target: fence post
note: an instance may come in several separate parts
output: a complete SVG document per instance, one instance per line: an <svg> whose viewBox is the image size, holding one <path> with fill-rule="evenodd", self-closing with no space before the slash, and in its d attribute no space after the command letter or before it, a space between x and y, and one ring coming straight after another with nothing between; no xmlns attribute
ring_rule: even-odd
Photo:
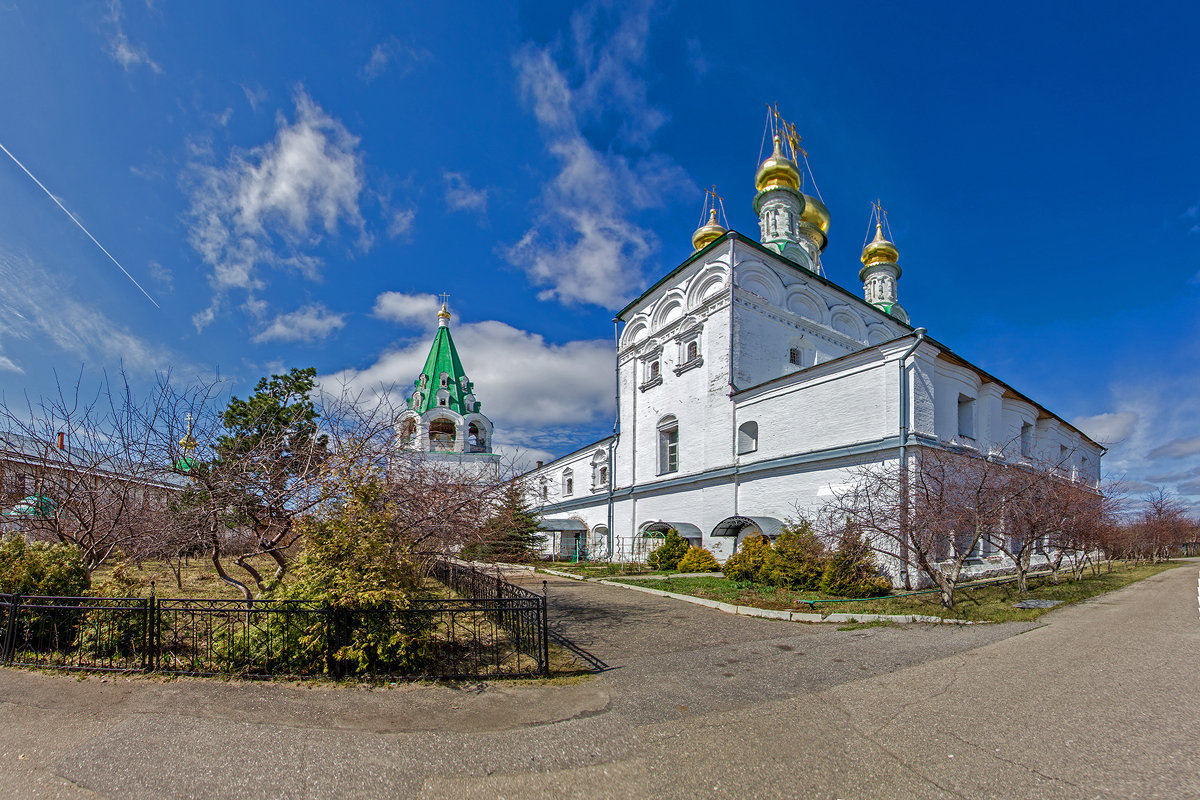
<svg viewBox="0 0 1200 800"><path fill-rule="evenodd" d="M541 641L542 673L545 676L549 676L550 672L548 646L548 607L547 581L543 580L543 595L541 599L541 620L542 634Z"/></svg>
<svg viewBox="0 0 1200 800"><path fill-rule="evenodd" d="M147 672L154 670L155 660L155 654L157 643L157 637L155 629L156 612L155 582L151 580L150 594L144 605L143 658L143 670Z"/></svg>
<svg viewBox="0 0 1200 800"><path fill-rule="evenodd" d="M18 594L12 594L9 606L4 631L4 639L0 649L0 659L5 663L9 662L13 650L19 609L22 597Z"/></svg>

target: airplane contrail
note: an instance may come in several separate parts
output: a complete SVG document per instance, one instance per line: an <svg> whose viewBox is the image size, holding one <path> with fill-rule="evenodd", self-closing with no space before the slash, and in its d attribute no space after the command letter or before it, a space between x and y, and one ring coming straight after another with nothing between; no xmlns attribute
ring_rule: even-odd
<svg viewBox="0 0 1200 800"><path fill-rule="evenodd" d="M0 142L0 149L30 177L47 195L101 250L141 292L157 309L161 307L138 282L79 221L15 156Z"/></svg>

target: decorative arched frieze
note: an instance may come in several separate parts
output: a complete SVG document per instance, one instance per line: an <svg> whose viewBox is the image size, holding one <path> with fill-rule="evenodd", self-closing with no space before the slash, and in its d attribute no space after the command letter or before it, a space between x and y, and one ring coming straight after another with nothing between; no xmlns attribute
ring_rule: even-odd
<svg viewBox="0 0 1200 800"><path fill-rule="evenodd" d="M819 297L806 287L800 286L794 286L789 288L784 306L789 312L822 324L827 324L828 316L828 307Z"/></svg>
<svg viewBox="0 0 1200 800"><path fill-rule="evenodd" d="M631 320L626 325L620 338L620 345L622 349L634 344L646 336L649 331L649 326L647 317L643 314L638 314Z"/></svg>
<svg viewBox="0 0 1200 800"><path fill-rule="evenodd" d="M686 304L689 311L697 308L710 298L720 293L726 284L728 270L724 264L717 263L708 265L690 281L686 294Z"/></svg>
<svg viewBox="0 0 1200 800"><path fill-rule="evenodd" d="M859 317L844 307L837 307L831 309L830 322L830 327L837 332L856 340L861 341L865 340L864 325Z"/></svg>
<svg viewBox="0 0 1200 800"><path fill-rule="evenodd" d="M890 331L882 325L878 324L873 324L868 327L866 340L868 344L875 345L887 341L893 337Z"/></svg>
<svg viewBox="0 0 1200 800"><path fill-rule="evenodd" d="M777 307L782 306L783 288L782 281L776 273L768 267L760 262L751 262L740 264L737 273L737 285L744 290L757 295Z"/></svg>
<svg viewBox="0 0 1200 800"><path fill-rule="evenodd" d="M685 298L682 290L673 290L657 302L651 316L653 330L658 331L684 316L685 310Z"/></svg>

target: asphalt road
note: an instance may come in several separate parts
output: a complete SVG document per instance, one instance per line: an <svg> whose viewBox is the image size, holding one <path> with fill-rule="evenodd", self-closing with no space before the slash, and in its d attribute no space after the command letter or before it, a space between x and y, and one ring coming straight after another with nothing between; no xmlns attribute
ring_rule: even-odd
<svg viewBox="0 0 1200 800"><path fill-rule="evenodd" d="M982 798L1200 798L1200 614L1197 607L1197 566L1191 563L1092 602L1055 611L1037 625L913 626L852 631L740 617L601 585L555 581L550 588L555 628L604 671L594 678L570 682L365 688L114 677L83 679L0 669L0 797L123 798L200 797L308 798L445 797L463 798L608 797Z"/></svg>

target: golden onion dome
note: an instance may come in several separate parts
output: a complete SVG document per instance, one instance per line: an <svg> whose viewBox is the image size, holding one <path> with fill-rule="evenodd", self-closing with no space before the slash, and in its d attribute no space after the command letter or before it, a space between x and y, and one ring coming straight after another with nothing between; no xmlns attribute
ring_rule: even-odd
<svg viewBox="0 0 1200 800"><path fill-rule="evenodd" d="M726 233L727 229L718 223L716 216L716 208L710 210L710 215L707 223L698 228L694 233L692 237L693 248L697 251L702 249L719 238Z"/></svg>
<svg viewBox="0 0 1200 800"><path fill-rule="evenodd" d="M898 251L894 244L884 237L881 224L877 222L877 227L875 236L864 248L861 255L861 260L864 267L882 263L898 264Z"/></svg>
<svg viewBox="0 0 1200 800"><path fill-rule="evenodd" d="M830 219L829 211L822 201L815 197L804 194L804 209L802 213L802 221L807 222L817 228L824 234L828 234Z"/></svg>
<svg viewBox="0 0 1200 800"><path fill-rule="evenodd" d="M179 440L179 445L182 450L189 453L197 448L198 444L197 440L189 433Z"/></svg>
<svg viewBox="0 0 1200 800"><path fill-rule="evenodd" d="M756 174L755 182L757 191L775 187L784 187L798 191L800 187L800 172L796 163L783 154L781 139L777 134L774 138L774 147L773 152L760 166Z"/></svg>
<svg viewBox="0 0 1200 800"><path fill-rule="evenodd" d="M437 315L439 322L443 321L447 321L450 319L451 315L447 308L447 304L443 302L442 306Z"/></svg>

